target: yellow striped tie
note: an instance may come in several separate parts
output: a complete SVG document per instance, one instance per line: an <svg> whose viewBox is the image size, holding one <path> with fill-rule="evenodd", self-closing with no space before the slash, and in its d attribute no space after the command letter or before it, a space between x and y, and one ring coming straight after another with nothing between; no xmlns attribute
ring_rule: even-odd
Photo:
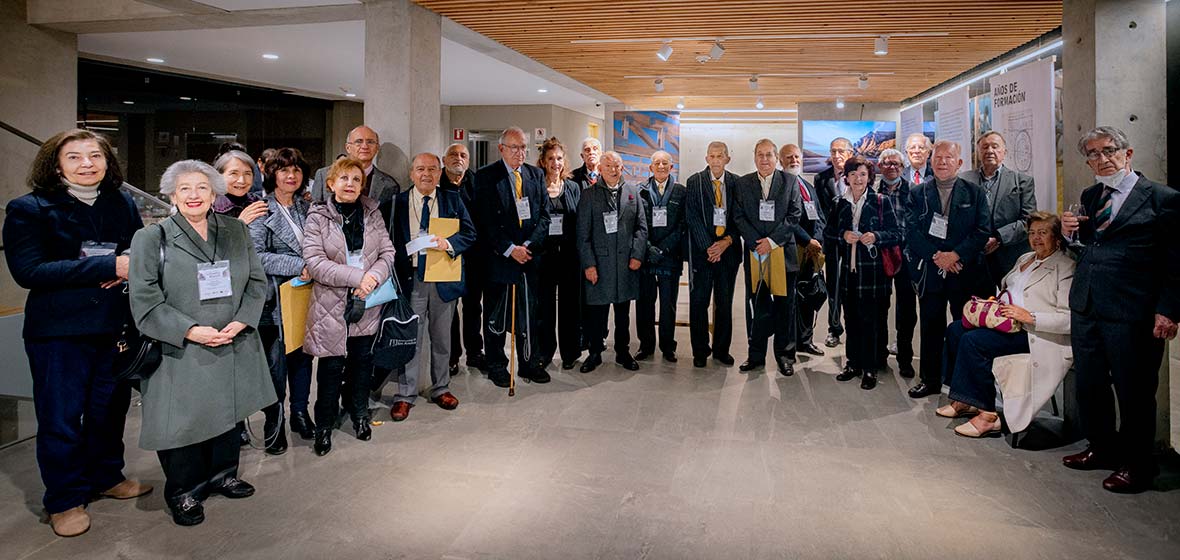
<svg viewBox="0 0 1180 560"><path fill-rule="evenodd" d="M522 184L522 176L518 170L514 170L513 173L515 189L515 195L517 200L523 199ZM522 220L518 218L518 225L522 225ZM519 211L518 214L519 217Z"/></svg>
<svg viewBox="0 0 1180 560"><path fill-rule="evenodd" d="M723 204L723 200L721 188L721 182L718 180L713 180L715 207L721 208ZM725 226L715 226L715 234L718 238L725 234Z"/></svg>

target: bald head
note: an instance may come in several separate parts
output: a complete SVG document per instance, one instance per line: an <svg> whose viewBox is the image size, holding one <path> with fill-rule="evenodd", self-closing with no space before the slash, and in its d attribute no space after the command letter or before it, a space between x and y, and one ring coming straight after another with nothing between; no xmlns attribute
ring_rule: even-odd
<svg viewBox="0 0 1180 560"><path fill-rule="evenodd" d="M379 150L379 139L377 133L372 129L364 125L361 125L351 130L348 135L345 150L349 156L362 162L367 169L370 166L377 155Z"/></svg>
<svg viewBox="0 0 1180 560"><path fill-rule="evenodd" d="M454 143L447 148L443 158L443 162L447 175L454 181L458 181L462 177L469 167L469 151L465 144L459 143Z"/></svg>
<svg viewBox="0 0 1180 560"><path fill-rule="evenodd" d="M785 144L779 151L779 160L784 170L791 174L798 175L802 172L803 163L802 152L798 145L792 144Z"/></svg>

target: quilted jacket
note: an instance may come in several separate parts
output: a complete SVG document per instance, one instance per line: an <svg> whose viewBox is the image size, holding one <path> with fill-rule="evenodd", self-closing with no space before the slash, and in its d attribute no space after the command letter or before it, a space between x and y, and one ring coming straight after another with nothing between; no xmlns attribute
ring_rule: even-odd
<svg viewBox="0 0 1180 560"><path fill-rule="evenodd" d="M381 306L368 309L358 323L347 325L344 318L348 295L358 285L366 273L372 274L381 285L389 276L394 263L395 251L378 208L378 202L362 195L359 199L362 205L364 220L363 269L347 266L348 251L342 226L343 218L332 202L315 202L309 211L304 230L303 258L314 283L307 320L304 347L306 353L316 357L345 356L347 337L376 334L381 312Z"/></svg>

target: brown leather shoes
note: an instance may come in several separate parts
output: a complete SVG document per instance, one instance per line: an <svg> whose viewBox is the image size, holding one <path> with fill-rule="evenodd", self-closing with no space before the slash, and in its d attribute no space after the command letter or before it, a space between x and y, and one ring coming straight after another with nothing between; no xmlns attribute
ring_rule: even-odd
<svg viewBox="0 0 1180 560"><path fill-rule="evenodd" d="M1062 459L1063 464L1065 467L1077 470L1112 470L1118 468L1114 461L1106 456L1095 452L1091 447L1087 447L1087 449L1079 453L1067 456Z"/></svg>
<svg viewBox="0 0 1180 560"><path fill-rule="evenodd" d="M151 485L130 479L126 479L108 490L101 492L102 497L124 500L138 497L149 493L154 489Z"/></svg>
<svg viewBox="0 0 1180 560"><path fill-rule="evenodd" d="M1103 482L1103 488L1110 492L1128 494L1140 493L1153 487L1154 473L1149 470L1133 470L1127 467L1123 467L1108 476Z"/></svg>
<svg viewBox="0 0 1180 560"><path fill-rule="evenodd" d="M450 392L446 392L433 399L433 402L441 408L445 410L455 410L459 404L459 400Z"/></svg>
<svg viewBox="0 0 1180 560"><path fill-rule="evenodd" d="M51 514L49 521L52 529L56 535L63 537L72 537L80 535L88 531L91 524L90 517L83 506L77 506L68 510L62 512Z"/></svg>
<svg viewBox="0 0 1180 560"><path fill-rule="evenodd" d="M390 411L391 419L396 422L404 421L408 416L412 404L402 401L393 404Z"/></svg>

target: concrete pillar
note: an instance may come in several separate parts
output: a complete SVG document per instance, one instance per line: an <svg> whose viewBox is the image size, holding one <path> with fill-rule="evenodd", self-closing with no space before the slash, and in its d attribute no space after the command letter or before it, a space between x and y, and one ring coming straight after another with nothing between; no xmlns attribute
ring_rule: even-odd
<svg viewBox="0 0 1180 560"><path fill-rule="evenodd" d="M440 79L441 75L441 16L406 0L365 0L365 89L364 122L379 134L382 144L379 160L380 167L393 175L404 185L408 185L409 158L416 153L427 151L438 153L442 148Z"/></svg>
<svg viewBox="0 0 1180 560"><path fill-rule="evenodd" d="M1063 132L1064 200L1066 204L1078 201L1082 190L1095 183L1092 172L1075 146L1080 135L1096 126L1112 126L1126 132L1134 149L1133 168L1156 181L1167 181L1167 118L1166 3L1158 0L1063 0ZM1157 442L1163 447L1169 446L1170 428L1170 359L1165 357L1159 376Z"/></svg>

